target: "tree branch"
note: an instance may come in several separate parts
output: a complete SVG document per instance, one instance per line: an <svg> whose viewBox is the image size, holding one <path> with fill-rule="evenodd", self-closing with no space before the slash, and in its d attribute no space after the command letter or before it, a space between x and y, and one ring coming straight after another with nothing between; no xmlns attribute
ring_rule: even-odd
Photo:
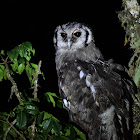
<svg viewBox="0 0 140 140"><path fill-rule="evenodd" d="M40 70L42 62L41 59L38 64L38 65L34 79L34 93L33 91L34 98L37 98L37 94L38 88L37 89L38 85L37 82L38 84L38 75L40 74ZM31 140L33 140L35 136L35 132L36 118L33 122L32 127L32 135Z"/></svg>
<svg viewBox="0 0 140 140"><path fill-rule="evenodd" d="M5 60L1 54L0 55L0 56L6 68L7 76L7 77L10 81L12 84L12 88L15 93L15 94L17 97L20 103L22 102L22 100L19 94L19 91L16 83L10 73L10 70L8 65L7 62L8 56Z"/></svg>
<svg viewBox="0 0 140 140"><path fill-rule="evenodd" d="M37 67L36 73L34 79L34 93L33 91L34 98L37 98L37 94L38 88L37 90L38 84L37 85L38 81L38 75L40 74L40 70L42 62L41 59L38 64L38 69Z"/></svg>
<svg viewBox="0 0 140 140"><path fill-rule="evenodd" d="M33 140L35 136L35 130L36 118L35 119L33 122L32 127L32 135L31 140Z"/></svg>
<svg viewBox="0 0 140 140"><path fill-rule="evenodd" d="M12 88L15 93L15 94L17 97L20 103L22 102L22 100L19 94L19 91L16 83L10 73L10 70L8 65L7 62L8 56L5 60L2 58L4 62L4 64L6 68L7 74L7 78L9 79L12 84Z"/></svg>
<svg viewBox="0 0 140 140"><path fill-rule="evenodd" d="M7 123L10 125L8 129L7 130L4 135L3 140L6 140L6 137L9 132L12 127L18 135L24 140L26 140L24 136L14 127L14 124L17 122L16 119L11 123L7 120L9 119L6 119Z"/></svg>

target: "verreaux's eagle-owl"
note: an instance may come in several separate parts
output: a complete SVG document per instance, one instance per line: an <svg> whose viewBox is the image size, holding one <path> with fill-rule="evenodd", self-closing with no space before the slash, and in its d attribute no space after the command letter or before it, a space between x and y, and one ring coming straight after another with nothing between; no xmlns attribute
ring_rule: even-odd
<svg viewBox="0 0 140 140"><path fill-rule="evenodd" d="M135 85L130 79L125 77L126 74L122 66L114 63L110 59L109 61L105 61L101 53L94 43L94 39L91 30L86 26L80 23L72 22L57 27L55 31L54 38L54 43L56 51L56 66L58 77L58 81L60 93L66 107L69 112L70 120L76 123L88 133L88 140L132 140L132 121L132 95L135 94Z"/></svg>

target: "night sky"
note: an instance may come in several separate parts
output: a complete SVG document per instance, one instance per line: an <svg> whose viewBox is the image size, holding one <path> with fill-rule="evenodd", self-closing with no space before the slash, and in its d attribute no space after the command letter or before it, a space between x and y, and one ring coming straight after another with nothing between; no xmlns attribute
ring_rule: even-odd
<svg viewBox="0 0 140 140"><path fill-rule="evenodd" d="M44 73L46 80L44 81L40 77L39 84L39 96L43 99L43 93L48 91L58 93L57 78L55 67L55 50L53 46L53 34L55 29L58 25L73 21L80 22L84 23L88 25L93 29L95 41L96 46L100 49L102 53L106 60L113 58L115 62L119 63L123 65L127 66L131 55L132 55L132 51L129 50L127 46L124 46L124 40L125 32L121 26L116 12L122 10L121 0L100 1L96 0L96 2L92 2L81 1L81 3L72 3L72 1L64 1L65 3L54 2L50 3L36 3L35 7L34 4L23 3L19 3L13 7L9 4L3 12L5 13L1 21L3 25L1 28L1 45L0 49L9 50L22 43L25 41L30 41L35 49L36 53L35 57L31 60L33 63L37 63L42 59L42 65L41 69ZM5 81L2 83L0 83L0 111L7 111L10 107L12 108L16 105L14 104L17 100L14 94L12 99L8 104L8 100L10 93L10 87L11 85L9 81ZM26 75L21 80L18 76L14 78L17 83L20 90L27 89L28 92L32 93Z"/></svg>

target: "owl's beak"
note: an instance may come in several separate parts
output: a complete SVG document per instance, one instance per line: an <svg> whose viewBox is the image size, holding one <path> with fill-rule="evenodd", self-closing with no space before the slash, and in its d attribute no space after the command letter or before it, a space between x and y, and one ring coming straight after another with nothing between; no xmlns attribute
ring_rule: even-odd
<svg viewBox="0 0 140 140"><path fill-rule="evenodd" d="M72 38L68 38L67 40L68 48L70 49L72 44L71 39Z"/></svg>

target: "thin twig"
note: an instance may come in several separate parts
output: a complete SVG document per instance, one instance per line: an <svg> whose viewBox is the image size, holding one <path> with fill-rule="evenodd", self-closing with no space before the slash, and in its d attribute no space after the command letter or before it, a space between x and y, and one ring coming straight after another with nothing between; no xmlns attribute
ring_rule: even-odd
<svg viewBox="0 0 140 140"><path fill-rule="evenodd" d="M0 55L2 59L2 61L3 61L6 68L7 76L7 77L10 81L12 83L12 87L15 93L15 94L17 97L20 103L22 102L22 100L19 94L19 91L16 83L10 73L10 70L8 65L7 62L8 56L4 61L4 57L3 59L2 55Z"/></svg>
<svg viewBox="0 0 140 140"><path fill-rule="evenodd" d="M38 64L38 65L34 79L34 93L33 91L34 98L37 98L38 84L38 75L40 74L40 70L42 62L41 59ZM33 122L32 127L32 135L31 140L33 140L35 136L35 132L36 118Z"/></svg>
<svg viewBox="0 0 140 140"><path fill-rule="evenodd" d="M40 74L40 70L42 62L41 59L38 64L38 69L37 67L36 73L34 79L34 93L33 91L34 98L37 98L38 84L37 85L38 81L38 75Z"/></svg>
<svg viewBox="0 0 140 140"><path fill-rule="evenodd" d="M32 135L31 140L33 140L35 136L35 130L36 118L33 122L32 127Z"/></svg>
<svg viewBox="0 0 140 140"><path fill-rule="evenodd" d="M16 123L16 119L15 119L8 128L4 135L3 140L6 140L7 135L9 132L12 126Z"/></svg>
<svg viewBox="0 0 140 140"><path fill-rule="evenodd" d="M14 127L14 124L17 122L16 119L11 123L7 120L9 119L6 119L7 123L10 125L4 135L3 140L6 140L6 137L12 127L16 133L24 140L26 140L24 136Z"/></svg>

